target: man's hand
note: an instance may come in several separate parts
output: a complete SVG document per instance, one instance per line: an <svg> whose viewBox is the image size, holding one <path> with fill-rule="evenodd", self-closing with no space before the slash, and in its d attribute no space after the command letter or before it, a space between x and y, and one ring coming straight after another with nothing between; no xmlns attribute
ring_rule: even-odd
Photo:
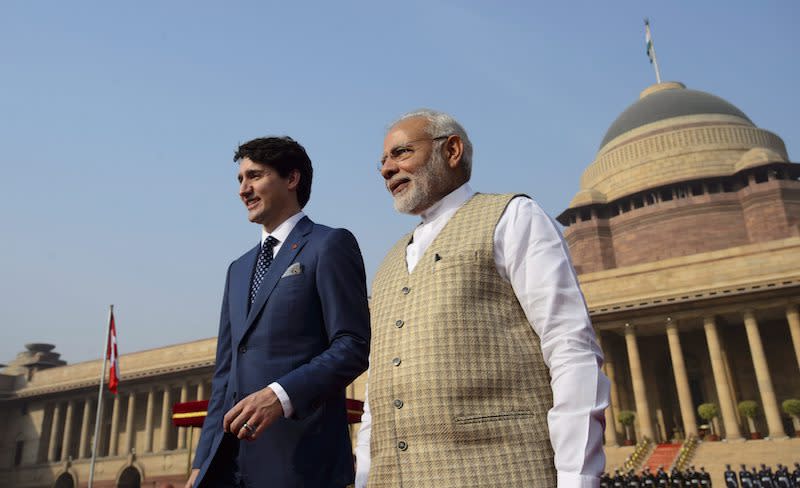
<svg viewBox="0 0 800 488"><path fill-rule="evenodd" d="M270 387L266 387L249 395L239 402L224 415L223 426L224 431L236 435L239 439L254 440L270 425L283 415L283 408L275 392Z"/></svg>
<svg viewBox="0 0 800 488"><path fill-rule="evenodd" d="M193 488L193 486L195 482L200 470L198 469L192 469L190 475L190 476L185 485L184 488Z"/></svg>

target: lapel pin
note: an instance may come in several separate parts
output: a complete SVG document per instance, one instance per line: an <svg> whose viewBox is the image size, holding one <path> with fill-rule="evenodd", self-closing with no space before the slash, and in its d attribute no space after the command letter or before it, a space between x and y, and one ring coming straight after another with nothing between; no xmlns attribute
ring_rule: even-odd
<svg viewBox="0 0 800 488"><path fill-rule="evenodd" d="M293 243L291 246L292 251L293 250L297 249L298 246L297 243Z"/></svg>

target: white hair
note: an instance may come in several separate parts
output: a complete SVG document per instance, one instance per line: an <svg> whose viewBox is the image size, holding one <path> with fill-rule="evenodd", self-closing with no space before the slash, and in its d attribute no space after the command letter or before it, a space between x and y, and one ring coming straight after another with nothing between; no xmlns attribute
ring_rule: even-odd
<svg viewBox="0 0 800 488"><path fill-rule="evenodd" d="M472 157L473 151L472 144L465 130L461 124L448 114L430 109L422 108L405 114L400 117L391 124L389 130L402 121L409 119L418 117L423 118L428 122L425 129L428 135L432 138L451 135L458 135L462 141L464 146L461 161L461 166L467 182L471 176Z"/></svg>

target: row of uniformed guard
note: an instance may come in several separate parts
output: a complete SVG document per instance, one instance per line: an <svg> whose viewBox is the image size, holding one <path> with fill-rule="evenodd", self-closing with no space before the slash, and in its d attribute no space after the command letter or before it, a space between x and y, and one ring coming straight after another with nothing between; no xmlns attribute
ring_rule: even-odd
<svg viewBox="0 0 800 488"><path fill-rule="evenodd" d="M615 470L614 474L604 473L601 477L600 488L679 488L712 487L711 475L701 466L699 472L692 466L684 472L674 468L668 474L661 465L655 474L647 466L639 475L632 470L625 473ZM724 476L726 488L800 488L800 463L796 462L794 471L790 472L789 467L779 464L774 472L771 467L761 464L761 470L753 466L749 471L743 463L738 473L731 469L731 465L726 465Z"/></svg>
<svg viewBox="0 0 800 488"><path fill-rule="evenodd" d="M777 469L773 472L771 467L761 463L761 469L758 471L754 465L748 472L746 465L742 464L737 479L737 473L732 469L730 465L726 465L726 470L724 473L724 477L727 488L800 488L800 463L794 462L795 470L790 472L789 467L781 464L777 464Z"/></svg>
<svg viewBox="0 0 800 488"><path fill-rule="evenodd" d="M698 472L692 466L683 472L673 468L669 474L665 471L663 466L659 466L657 473L652 473L648 466L639 474L635 473L632 469L623 474L617 469L613 476L608 473L603 473L600 484L600 488L642 488L663 487L668 488L711 487L711 476L702 466Z"/></svg>

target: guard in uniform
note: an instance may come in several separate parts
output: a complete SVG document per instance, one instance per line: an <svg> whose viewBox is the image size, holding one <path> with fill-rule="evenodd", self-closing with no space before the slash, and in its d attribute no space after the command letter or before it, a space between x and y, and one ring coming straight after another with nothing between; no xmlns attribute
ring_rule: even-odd
<svg viewBox="0 0 800 488"><path fill-rule="evenodd" d="M778 488L792 488L790 476L787 467L783 466L782 464L778 464L777 469L775 473L775 483Z"/></svg>
<svg viewBox="0 0 800 488"><path fill-rule="evenodd" d="M641 479L642 481L642 486L645 488L655 488L655 477L650 471L649 465L643 470Z"/></svg>
<svg viewBox="0 0 800 488"><path fill-rule="evenodd" d="M700 468L699 478L700 486L704 488L710 488L712 485L710 474L706 471L702 465Z"/></svg>
<svg viewBox="0 0 800 488"><path fill-rule="evenodd" d="M726 464L726 471L724 472L724 476L726 488L739 488L739 486L736 473L731 468L730 464Z"/></svg>
<svg viewBox="0 0 800 488"><path fill-rule="evenodd" d="M656 486L659 488L668 488L669 484L669 477L664 470L664 466L662 464L658 469L656 476Z"/></svg>

